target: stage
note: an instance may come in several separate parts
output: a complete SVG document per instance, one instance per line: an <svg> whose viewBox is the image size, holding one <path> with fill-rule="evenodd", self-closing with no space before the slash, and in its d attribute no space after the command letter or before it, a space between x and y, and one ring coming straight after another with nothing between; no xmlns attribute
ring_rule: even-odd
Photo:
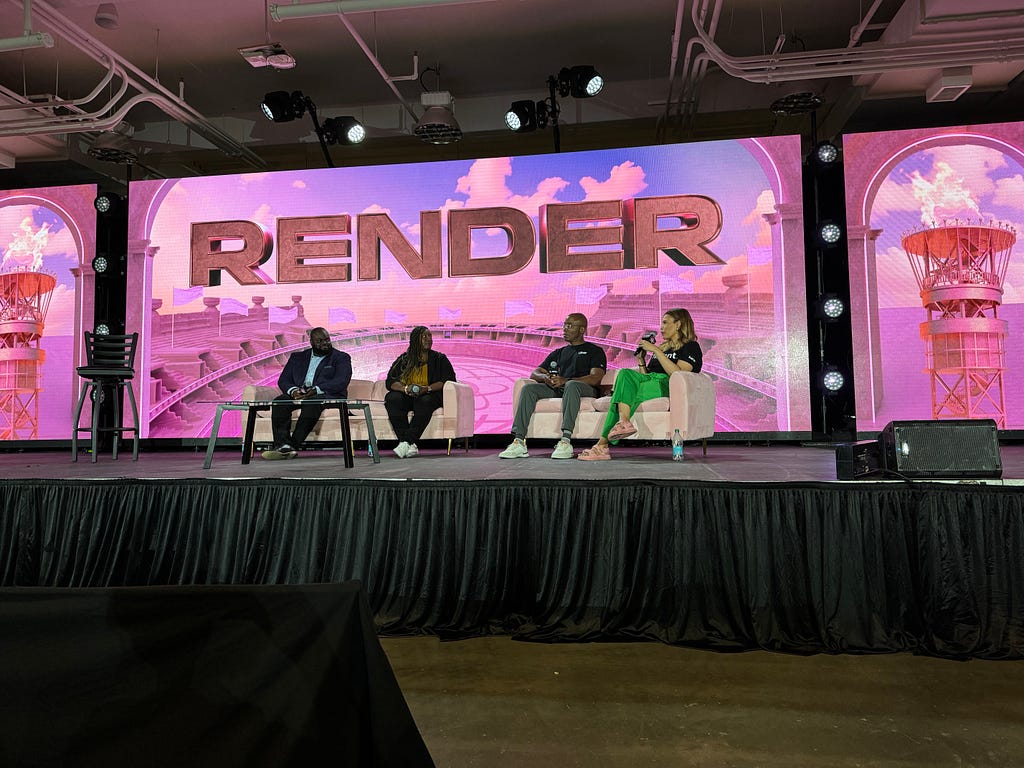
<svg viewBox="0 0 1024 768"><path fill-rule="evenodd" d="M604 480L721 483L836 483L835 449L828 444L800 445L789 443L709 444L706 457L698 444L687 444L683 463L673 463L669 445L626 446L613 448L614 459L608 463L548 459L554 443L540 440L529 442L530 458L504 461L496 458L504 443L466 451L456 444L450 457L445 454L444 444L427 445L414 459L398 460L385 442L380 464L373 464L364 447L356 449L354 469L345 469L340 449L304 451L297 460L263 461L257 454L249 465L241 465L239 446L218 446L211 468L203 471L205 444L174 450L142 451L138 462L132 462L130 447L115 462L107 451L94 465L85 451L72 463L69 449L37 452L0 453L0 472L5 480L72 480L95 481L126 480L257 480L406 481L435 480L502 483L510 481L535 480L541 482ZM1002 445L1000 451L1003 464L1003 479L981 481L987 485L1004 486L1024 485L1024 445ZM869 481L900 486L904 481L879 477ZM860 487L868 481L860 480L845 484ZM577 453L590 443L577 443Z"/></svg>
<svg viewBox="0 0 1024 768"><path fill-rule="evenodd" d="M68 451L0 454L0 583L4 586L88 586L363 582L378 631L383 635L430 634L448 638L495 635L552 642L647 640L718 650L770 649L799 653L863 653L905 651L948 658L1024 658L1024 493L1024 446L1002 446L1003 479L976 481L836 481L835 453L831 446L710 444L705 457L698 445L687 445L685 462L673 463L665 445L617 447L611 463L549 460L550 445L536 441L527 460L498 460L498 446L451 453L427 445L415 459L398 460L386 450L379 465L358 451L354 469L344 469L341 451L308 452L293 460L240 464L238 447L218 449L211 470L202 470L204 444L189 450L143 450L137 463L127 454L72 463Z"/></svg>

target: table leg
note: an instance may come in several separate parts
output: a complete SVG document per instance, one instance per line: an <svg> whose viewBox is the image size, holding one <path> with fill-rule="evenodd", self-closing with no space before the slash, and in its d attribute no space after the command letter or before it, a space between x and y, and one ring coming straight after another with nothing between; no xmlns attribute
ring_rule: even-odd
<svg viewBox="0 0 1024 768"><path fill-rule="evenodd" d="M363 405L368 438L368 444L371 451L374 464L380 464L380 458L376 437L370 410L370 405L367 403Z"/></svg>
<svg viewBox="0 0 1024 768"><path fill-rule="evenodd" d="M351 441L351 429L350 425L348 405L343 402L339 408L339 412L341 424L343 447L344 464L346 468L352 468L354 464L353 449Z"/></svg>
<svg viewBox="0 0 1024 768"><path fill-rule="evenodd" d="M242 449L242 458L241 463L245 465L249 464L252 456L253 448L253 440L256 416L258 411L258 407L250 406L248 409L248 414Z"/></svg>
<svg viewBox="0 0 1024 768"><path fill-rule="evenodd" d="M203 467L205 469L210 469L212 462L217 439L218 439L220 425L224 409L223 405L218 405L216 410L215 417L212 427Z"/></svg>

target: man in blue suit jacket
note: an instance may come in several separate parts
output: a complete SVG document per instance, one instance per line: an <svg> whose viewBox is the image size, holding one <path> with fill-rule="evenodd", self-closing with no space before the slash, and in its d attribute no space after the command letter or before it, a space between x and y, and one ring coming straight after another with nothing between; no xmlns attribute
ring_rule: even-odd
<svg viewBox="0 0 1024 768"><path fill-rule="evenodd" d="M263 458L270 460L295 458L304 440L318 421L325 406L319 401L347 397L347 388L352 376L351 358L348 354L332 347L329 334L324 328L318 327L310 331L310 349L293 353L289 358L278 380L279 387L282 391L271 408L274 448L263 453ZM291 431L291 411L302 408L294 427Z"/></svg>

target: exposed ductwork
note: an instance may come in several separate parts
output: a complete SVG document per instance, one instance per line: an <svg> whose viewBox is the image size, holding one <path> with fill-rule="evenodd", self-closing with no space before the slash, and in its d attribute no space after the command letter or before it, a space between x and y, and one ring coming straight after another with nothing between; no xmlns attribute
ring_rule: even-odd
<svg viewBox="0 0 1024 768"><path fill-rule="evenodd" d="M257 169L266 167L266 163L257 155L216 126L184 101L70 21L48 4L37 0L36 15L52 31L107 69L106 75L87 97L68 101L54 99L44 103L34 102L7 91L6 95L14 102L0 108L0 137L81 133L110 130L121 123L132 109L143 103L151 103L208 141L227 155L240 158ZM108 100L91 111L85 110L116 77L121 81L116 91ZM3 113L13 111L28 115L20 118L4 119ZM125 99L130 88L139 92Z"/></svg>

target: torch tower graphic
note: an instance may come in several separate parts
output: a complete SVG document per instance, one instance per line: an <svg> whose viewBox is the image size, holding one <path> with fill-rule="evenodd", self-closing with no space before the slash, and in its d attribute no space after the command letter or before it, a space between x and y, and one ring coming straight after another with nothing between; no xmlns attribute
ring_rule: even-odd
<svg viewBox="0 0 1024 768"><path fill-rule="evenodd" d="M920 333L926 344L926 371L931 377L932 418L991 418L1001 430L1006 424L1003 378L1005 366L1005 346L1008 324L998 318L998 309L1002 302L1003 286L1016 233L1005 225L961 222L957 220L907 233L902 240L902 246L913 268L928 319L920 325Z"/></svg>
<svg viewBox="0 0 1024 768"><path fill-rule="evenodd" d="M49 224L44 224L37 230L33 227L31 218L26 218L5 252L0 270L0 440L37 439L39 419L39 394L41 390L41 369L45 359L45 350L40 348L47 312L56 281L55 277L42 271L42 254L48 239Z"/></svg>

